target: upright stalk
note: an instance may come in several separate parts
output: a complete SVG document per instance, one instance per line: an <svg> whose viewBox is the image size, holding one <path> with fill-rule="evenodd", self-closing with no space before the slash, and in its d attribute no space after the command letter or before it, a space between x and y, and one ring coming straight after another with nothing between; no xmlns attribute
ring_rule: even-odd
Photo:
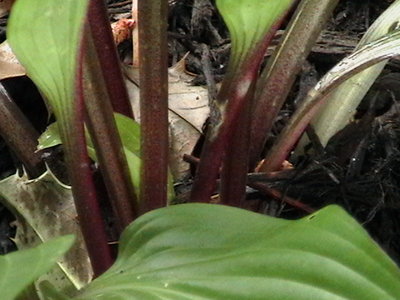
<svg viewBox="0 0 400 300"><path fill-rule="evenodd" d="M133 118L133 114L128 95L124 82L116 49L114 42L105 4L105 1L101 0L90 0L88 11L88 20L92 39L96 49L100 64L100 66L103 71L104 80L114 112L117 112L127 116Z"/></svg>
<svg viewBox="0 0 400 300"><path fill-rule="evenodd" d="M233 136L237 129L238 121L246 105L250 105L248 95L250 88L257 78L259 67L267 47L275 32L279 27L282 21L283 17L281 16L258 43L252 47L251 51L241 54L243 58L238 59L237 62L231 60L230 64L231 72L227 73L217 98L217 107L219 111L213 114L224 116L220 120L216 120L207 133L207 139L203 148L200 162L198 166L196 176L191 195L191 201L196 202L208 202L214 190L222 160L228 148L232 146ZM244 177L239 177L243 180L240 184L242 192L245 184ZM239 169L246 173L242 165ZM228 176L236 176L236 174L226 174ZM237 167L230 166L229 169Z"/></svg>
<svg viewBox="0 0 400 300"><path fill-rule="evenodd" d="M86 30L86 36L84 40L84 51L85 55L84 60L84 82L85 102L87 113L87 123L90 134L94 144L101 172L107 189L110 202L113 209L117 225L120 233L127 226L137 217L137 200L122 145L114 119L113 111L107 90L107 84L110 82L105 80L108 76L107 71L101 69L101 60L97 55L96 48L89 30Z"/></svg>
<svg viewBox="0 0 400 300"><path fill-rule="evenodd" d="M66 150L65 154L68 168L68 172L72 187L72 191L77 210L79 220L84 238L95 276L100 275L110 267L113 262L110 249L107 243L107 236L105 230L105 226L99 204L98 197L93 179L91 164L88 156L83 124L84 112L82 74L83 76L82 64L83 54L81 50L79 60L75 90L74 114L70 117L72 130L67 130L61 133L64 138L64 142Z"/></svg>
<svg viewBox="0 0 400 300"><path fill-rule="evenodd" d="M168 59L167 30L168 0L153 0L151 1L138 1L138 7L139 47L139 51L140 55L139 60L140 92L141 134L142 167L141 180L141 186L140 209L142 213L151 210L165 206L167 202L168 147Z"/></svg>
<svg viewBox="0 0 400 300"><path fill-rule="evenodd" d="M30 177L37 177L45 171L45 167L43 162L40 157L40 154L36 152L39 134L11 98L2 84L0 84L0 134L6 143L13 151L19 160L21 161Z"/></svg>
<svg viewBox="0 0 400 300"><path fill-rule="evenodd" d="M237 121L237 126L233 134L231 144L223 160L221 175L221 188L220 195L221 203L238 207L242 206L245 199L246 191L246 185L248 169L248 161L250 137L251 109L252 100L254 93L254 88L255 82L253 82L246 95L244 101L246 104Z"/></svg>
<svg viewBox="0 0 400 300"><path fill-rule="evenodd" d="M299 5L288 27L278 48L270 58L266 67L263 71L257 87L251 130L250 163L250 167L254 168L259 159L267 137L272 128L277 115L282 107L300 69L315 42L337 4L339 0L303 0Z"/></svg>

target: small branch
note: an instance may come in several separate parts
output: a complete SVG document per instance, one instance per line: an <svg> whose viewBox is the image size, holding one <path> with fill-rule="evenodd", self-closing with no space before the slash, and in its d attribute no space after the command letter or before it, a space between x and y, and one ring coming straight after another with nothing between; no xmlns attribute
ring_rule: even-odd
<svg viewBox="0 0 400 300"><path fill-rule="evenodd" d="M139 33L139 51L141 55L139 59L140 65L139 69L140 77L140 99L142 139L142 163L141 186L141 195L140 200L142 213L151 210L165 206L167 202L168 147L168 59L167 30L168 0L153 0L151 1L139 1L138 4L139 17L138 21Z"/></svg>
<svg viewBox="0 0 400 300"><path fill-rule="evenodd" d="M125 86L115 45L110 25L108 19L106 7L104 1L95 0L91 0L89 5L88 14L88 18L91 34L97 53L107 89L114 111L133 118L133 114L127 91Z"/></svg>
<svg viewBox="0 0 400 300"><path fill-rule="evenodd" d="M86 36L84 39L84 49L85 55L84 60L84 82L85 102L88 119L87 125L94 144L96 153L100 167L108 193L109 199L117 221L119 233L137 217L137 200L130 176L129 169L115 122L112 107L106 87L105 76L102 76L102 72L97 54L94 43L89 30L86 30Z"/></svg>
<svg viewBox="0 0 400 300"><path fill-rule="evenodd" d="M16 154L17 158L21 161L30 177L39 177L45 170L45 166L40 156L40 153L36 152L38 141L39 133L35 130L33 126L10 97L4 86L0 82L0 134L4 139L4 140L11 150Z"/></svg>
<svg viewBox="0 0 400 300"><path fill-rule="evenodd" d="M265 183L259 182L254 182L247 184L251 187L258 190L263 193L290 205L308 213L312 213L316 210L298 200L296 200L290 197L284 195L279 191L275 189L273 189L269 187Z"/></svg>

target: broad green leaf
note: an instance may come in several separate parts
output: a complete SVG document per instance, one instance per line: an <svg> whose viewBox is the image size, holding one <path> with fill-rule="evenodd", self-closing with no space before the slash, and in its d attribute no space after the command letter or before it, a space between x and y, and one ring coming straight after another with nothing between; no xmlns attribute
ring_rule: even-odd
<svg viewBox="0 0 400 300"><path fill-rule="evenodd" d="M298 221L281 220L230 207L204 204L184 204L156 210L142 216L129 226L122 235L118 259L110 269L83 289L75 299L122 299L172 299L200 299L305 300L396 300L400 294L400 270L371 239L358 223L339 207L330 206Z"/></svg>
<svg viewBox="0 0 400 300"><path fill-rule="evenodd" d="M239 63L247 56L249 51L258 44L260 43L273 24L282 16L284 12L288 10L293 2L293 0L217 0L216 3L217 7L223 18L230 32L232 43L232 50L230 67L234 68Z"/></svg>
<svg viewBox="0 0 400 300"><path fill-rule="evenodd" d="M70 235L55 239L32 249L22 250L9 254L0 257L0 281L1 299L8 300L14 299L30 284L38 277L48 271L57 261L60 257L67 252L74 242L74 238Z"/></svg>
<svg viewBox="0 0 400 300"><path fill-rule="evenodd" d="M87 7L88 0L54 0L50 1L36 0L18 0L13 7L8 24L8 41L13 51L26 70L28 75L46 97L59 123L62 140L69 138L70 123L73 113L74 86L78 48L80 44L80 36Z"/></svg>
<svg viewBox="0 0 400 300"><path fill-rule="evenodd" d="M59 260L57 264L51 271L40 277L39 282L43 280L47 280L51 282L59 289L71 291L81 288L89 282L92 278L92 270L80 228L77 219L77 214L70 187L61 184L56 180L51 172L47 171L37 179L29 180L26 175L20 176L16 174L0 181L0 197L1 203L14 213L17 219L17 229L15 241L19 249L28 249L63 235L72 234L76 235L76 241L71 249L66 256Z"/></svg>
<svg viewBox="0 0 400 300"><path fill-rule="evenodd" d="M385 66L388 61L383 61L353 76L343 83L337 88L327 97L325 105L312 122L315 131L319 138L321 143L325 146L331 137L348 124L354 115L357 107ZM374 41L381 37L385 36L389 32L398 28L400 21L400 0L397 0L375 21L362 38L355 50L358 50L369 43ZM398 42L400 45L400 38Z"/></svg>

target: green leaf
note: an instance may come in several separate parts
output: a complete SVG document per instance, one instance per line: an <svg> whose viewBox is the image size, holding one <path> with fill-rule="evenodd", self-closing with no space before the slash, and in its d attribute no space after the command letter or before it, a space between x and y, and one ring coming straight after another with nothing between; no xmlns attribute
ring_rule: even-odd
<svg viewBox="0 0 400 300"><path fill-rule="evenodd" d="M58 258L67 252L74 242L74 237L70 235L55 239L32 249L18 251L4 256L0 256L0 281L1 299L8 300L13 299L38 277L47 271L57 262Z"/></svg>
<svg viewBox="0 0 400 300"><path fill-rule="evenodd" d="M326 104L314 119L312 123L321 143L325 146L331 137L348 124L354 115L357 107L366 94L373 83L380 74L387 62L387 59L353 76L343 83L328 96L327 95ZM400 23L400 1L397 0L375 21L365 34L355 50L357 50L370 43L384 36ZM400 38L398 42L400 45Z"/></svg>
<svg viewBox="0 0 400 300"><path fill-rule="evenodd" d="M251 48L255 47L259 43L260 43L273 24L288 10L293 2L293 0L217 0L216 3L217 7L223 18L230 32L232 42L231 65L235 65L243 60Z"/></svg>
<svg viewBox="0 0 400 300"><path fill-rule="evenodd" d="M268 153L265 159L268 163L268 169L275 170L280 167L293 147L304 131L314 115L323 104L327 95L346 80L358 73L382 61L400 55L400 30L396 30L383 37L366 45L344 59L330 70L317 84L315 87L308 92L307 96L296 110Z"/></svg>
<svg viewBox="0 0 400 300"><path fill-rule="evenodd" d="M339 207L331 206L297 221L282 220L230 207L204 204L185 204L155 210L139 218L126 229L122 236L118 258L115 264L105 273L88 285L75 299L175 299L196 299L309 300L396 300L400 294L400 270L371 239L358 223Z"/></svg>
<svg viewBox="0 0 400 300"><path fill-rule="evenodd" d="M58 122L53 122L55 123L50 124L46 129L40 136L38 139L38 144L37 149L38 151L42 150L62 144L57 123Z"/></svg>
<svg viewBox="0 0 400 300"><path fill-rule="evenodd" d="M54 0L50 1L36 0L18 0L14 5L9 19L7 36L10 46L18 59L27 71L28 75L46 97L61 127L61 134L63 139L69 139L70 122L73 110L74 86L78 48L80 44L80 36L87 7L88 0Z"/></svg>

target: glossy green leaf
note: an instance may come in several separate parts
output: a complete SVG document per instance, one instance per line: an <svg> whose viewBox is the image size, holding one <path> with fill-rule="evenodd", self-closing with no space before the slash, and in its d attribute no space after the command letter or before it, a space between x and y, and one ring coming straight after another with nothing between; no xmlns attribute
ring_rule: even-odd
<svg viewBox="0 0 400 300"><path fill-rule="evenodd" d="M73 110L74 86L78 48L80 44L80 36L87 7L88 0L54 0L50 1L34 0L18 0L14 5L9 19L7 36L10 46L18 59L27 71L28 76L32 79L47 99L61 127L62 139L69 139L69 128Z"/></svg>
<svg viewBox="0 0 400 300"><path fill-rule="evenodd" d="M4 256L0 256L0 281L1 299L7 300L11 300L13 299L38 277L54 266L57 261L72 245L74 241L74 237L70 235L55 239L32 249L18 251Z"/></svg>
<svg viewBox="0 0 400 300"><path fill-rule="evenodd" d="M330 206L298 221L282 220L230 207L204 204L185 204L155 210L139 218L126 229L121 238L120 249L117 261L109 270L91 283L74 299L131 299L174 299L200 299L305 300L396 300L400 294L400 270L370 238L360 225L338 206Z"/></svg>
<svg viewBox="0 0 400 300"><path fill-rule="evenodd" d="M231 65L235 65L243 60L251 48L255 47L259 43L260 43L273 24L282 16L284 12L288 10L293 2L293 0L217 0L216 3L217 7L223 18L230 32L232 42Z"/></svg>

